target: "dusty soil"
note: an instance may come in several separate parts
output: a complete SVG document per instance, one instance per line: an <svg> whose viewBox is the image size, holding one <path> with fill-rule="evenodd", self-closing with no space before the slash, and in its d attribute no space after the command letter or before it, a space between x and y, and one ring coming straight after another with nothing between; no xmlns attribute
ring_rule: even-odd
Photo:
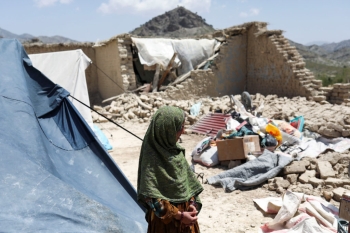
<svg viewBox="0 0 350 233"><path fill-rule="evenodd" d="M199 215L199 221L201 232L215 232L219 233L224 232L237 232L241 233L246 232L258 232L259 226L273 219L274 215L264 215L254 203L253 198L262 198L270 196L280 196L278 194L259 187L248 191L241 191L237 190L231 193L225 193L224 188L203 184L204 190L200 196L203 203L203 208ZM135 188L136 188L137 180L138 160L142 141L111 123L105 123L101 124L97 124L109 139L114 149L109 153ZM181 135L182 141L181 145L186 149L186 158L190 164L191 159L190 154L197 143L205 137L201 135L191 134L189 135ZM143 138L149 123L126 122L121 125L141 138ZM209 177L220 173L228 168L221 166L216 166L213 168L209 168L196 164L196 173L204 172L204 181Z"/></svg>

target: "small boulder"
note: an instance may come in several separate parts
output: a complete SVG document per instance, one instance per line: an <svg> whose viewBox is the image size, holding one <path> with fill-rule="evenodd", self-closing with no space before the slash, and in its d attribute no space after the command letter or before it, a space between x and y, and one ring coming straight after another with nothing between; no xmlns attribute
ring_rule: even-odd
<svg viewBox="0 0 350 233"><path fill-rule="evenodd" d="M335 177L335 173L330 162L326 161L317 161L317 171L320 175L321 179L327 179L329 177Z"/></svg>
<svg viewBox="0 0 350 233"><path fill-rule="evenodd" d="M332 178L328 178L325 180L325 184L328 185L330 185L334 187L334 188L338 187L342 187L344 184L342 179Z"/></svg>
<svg viewBox="0 0 350 233"><path fill-rule="evenodd" d="M309 183L315 187L315 188L319 186L324 186L325 182L324 180L316 178L317 177L311 177L308 182Z"/></svg>
<svg viewBox="0 0 350 233"><path fill-rule="evenodd" d="M347 193L347 190L343 188L339 187L333 190L333 199L336 201L340 202L342 196L346 191Z"/></svg>
<svg viewBox="0 0 350 233"><path fill-rule="evenodd" d="M330 201L332 199L333 195L332 191L330 191L324 190L323 193L323 197L328 201Z"/></svg>
<svg viewBox="0 0 350 233"><path fill-rule="evenodd" d="M286 166L285 166L284 170L284 174L297 174L304 173L306 170L305 161L293 161L290 165Z"/></svg>
<svg viewBox="0 0 350 233"><path fill-rule="evenodd" d="M314 170L307 170L302 174L301 174L298 180L302 183L308 183L310 178L315 177L316 173L316 171Z"/></svg>
<svg viewBox="0 0 350 233"><path fill-rule="evenodd" d="M283 180L277 180L275 181L275 185L276 189L280 187L284 188L282 189L286 189L290 186L290 182L287 180L281 179Z"/></svg>
<svg viewBox="0 0 350 233"><path fill-rule="evenodd" d="M296 184L298 178L298 174L290 174L286 176L286 178L290 183L291 184Z"/></svg>

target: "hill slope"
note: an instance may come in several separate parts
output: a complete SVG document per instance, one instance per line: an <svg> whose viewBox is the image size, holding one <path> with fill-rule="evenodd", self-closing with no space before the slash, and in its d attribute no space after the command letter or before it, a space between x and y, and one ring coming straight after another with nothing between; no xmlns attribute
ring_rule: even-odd
<svg viewBox="0 0 350 233"><path fill-rule="evenodd" d="M298 51L303 57L306 63L306 67L314 73L317 78L322 80L325 87L334 83L343 82L350 82L350 40L346 40L338 43L334 43L319 45L314 45L306 46L290 41L291 45L296 47Z"/></svg>
<svg viewBox="0 0 350 233"><path fill-rule="evenodd" d="M52 37L44 36L39 36L37 37L27 33L19 35L12 33L4 29L0 28L0 38L12 38L17 39L22 43L41 42L46 44L61 43L77 43L79 42L65 37L59 36L50 36Z"/></svg>
<svg viewBox="0 0 350 233"><path fill-rule="evenodd" d="M210 25L206 23L204 18L190 11L183 7L178 7L163 14L155 17L150 20L144 24L130 32L130 34L138 36L149 37L173 37L177 38L182 37L189 37L201 35L209 33L216 30Z"/></svg>

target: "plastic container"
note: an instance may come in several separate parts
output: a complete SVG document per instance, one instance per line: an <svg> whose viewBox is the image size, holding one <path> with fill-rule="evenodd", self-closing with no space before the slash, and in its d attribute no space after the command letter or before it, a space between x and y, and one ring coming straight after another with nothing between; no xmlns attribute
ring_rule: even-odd
<svg viewBox="0 0 350 233"><path fill-rule="evenodd" d="M304 118L303 116L299 116L295 118L290 121L290 125L291 125L295 128L299 130L301 132L303 131L304 125Z"/></svg>
<svg viewBox="0 0 350 233"><path fill-rule="evenodd" d="M338 231L336 232L341 233L348 233L348 228L349 222L342 219L339 219L338 222Z"/></svg>
<svg viewBox="0 0 350 233"><path fill-rule="evenodd" d="M267 123L266 129L265 127L266 132L273 136L274 137L275 137L278 142L278 144L279 146L282 142L282 135L280 130L275 126L270 123L268 125Z"/></svg>

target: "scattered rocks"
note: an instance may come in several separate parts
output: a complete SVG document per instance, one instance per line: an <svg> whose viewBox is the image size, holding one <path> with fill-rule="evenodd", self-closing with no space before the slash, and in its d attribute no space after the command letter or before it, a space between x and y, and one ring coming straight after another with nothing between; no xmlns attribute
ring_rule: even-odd
<svg viewBox="0 0 350 233"><path fill-rule="evenodd" d="M327 152L316 159L304 158L300 161L294 161L289 165L284 168L284 177L276 177L263 186L267 189L282 194L287 189L296 192L300 192L311 195L321 195L328 201L332 199L339 201L343 191L350 189L350 179L343 179L343 177L348 177L348 173L350 158L350 154L346 155L335 152ZM217 97L206 97L184 100L174 100L174 97L165 92L157 92L138 95L131 93L125 93L119 96L108 105L103 107L96 105L92 108L102 114L106 114L109 119L140 122L149 122L155 112L161 107L167 105L176 106L184 110L186 117L185 126L194 125L202 116L216 110L223 111L231 109L232 107L229 96ZM307 101L305 97L295 97L291 99L279 97L276 95L268 95L265 97L259 93L252 96L252 102L254 106L258 106L260 101L264 101L265 107L262 112L262 116L279 120L289 120L300 115L304 116L305 120L305 128L324 136L334 137L345 136L350 136L350 107L333 105L324 100L324 96L319 96L315 99L324 103L319 103L312 101ZM198 117L190 115L190 109L194 104L200 102L202 103ZM94 122L104 122L108 120L92 111L92 117ZM183 84L170 88L175 90L181 88L188 84ZM192 133L189 129L185 129L185 133L189 134ZM232 162L231 167L239 165ZM240 99L240 95L237 95L236 98Z"/></svg>
<svg viewBox="0 0 350 233"><path fill-rule="evenodd" d="M258 93L252 96L252 105L259 106L260 101L264 101L265 108L262 111L262 116L279 120L293 119L295 115L303 115L305 119L305 128L310 130L323 136L334 137L346 137L350 136L350 107L345 105L341 106L331 104L327 102L323 105L314 101L309 101L304 97L294 97L290 99L273 95L264 96ZM131 109L134 113L136 118L150 118L160 106L171 105L176 106L182 109L187 113L188 118L190 109L195 103L201 102L202 103L199 115L195 118L191 117L187 120L193 125L202 115L218 110L222 112L233 107L228 96L218 97L190 97L182 96L185 100L181 100L181 95L184 86L192 85L194 84L184 82L176 87L169 87L169 91L142 94L138 96L132 93L125 93L120 95L108 105L104 107L94 105L93 108L100 113L107 112L121 115L109 115L113 118L122 118L125 113ZM335 154L334 159L326 159L334 166L339 156ZM324 95L318 95L317 100L324 99ZM97 117L93 117L94 122L98 121ZM240 99L240 95L236 95L236 99ZM315 167L313 164L310 164L311 169ZM177 95L171 95L177 92ZM133 119L124 119L128 121Z"/></svg>

